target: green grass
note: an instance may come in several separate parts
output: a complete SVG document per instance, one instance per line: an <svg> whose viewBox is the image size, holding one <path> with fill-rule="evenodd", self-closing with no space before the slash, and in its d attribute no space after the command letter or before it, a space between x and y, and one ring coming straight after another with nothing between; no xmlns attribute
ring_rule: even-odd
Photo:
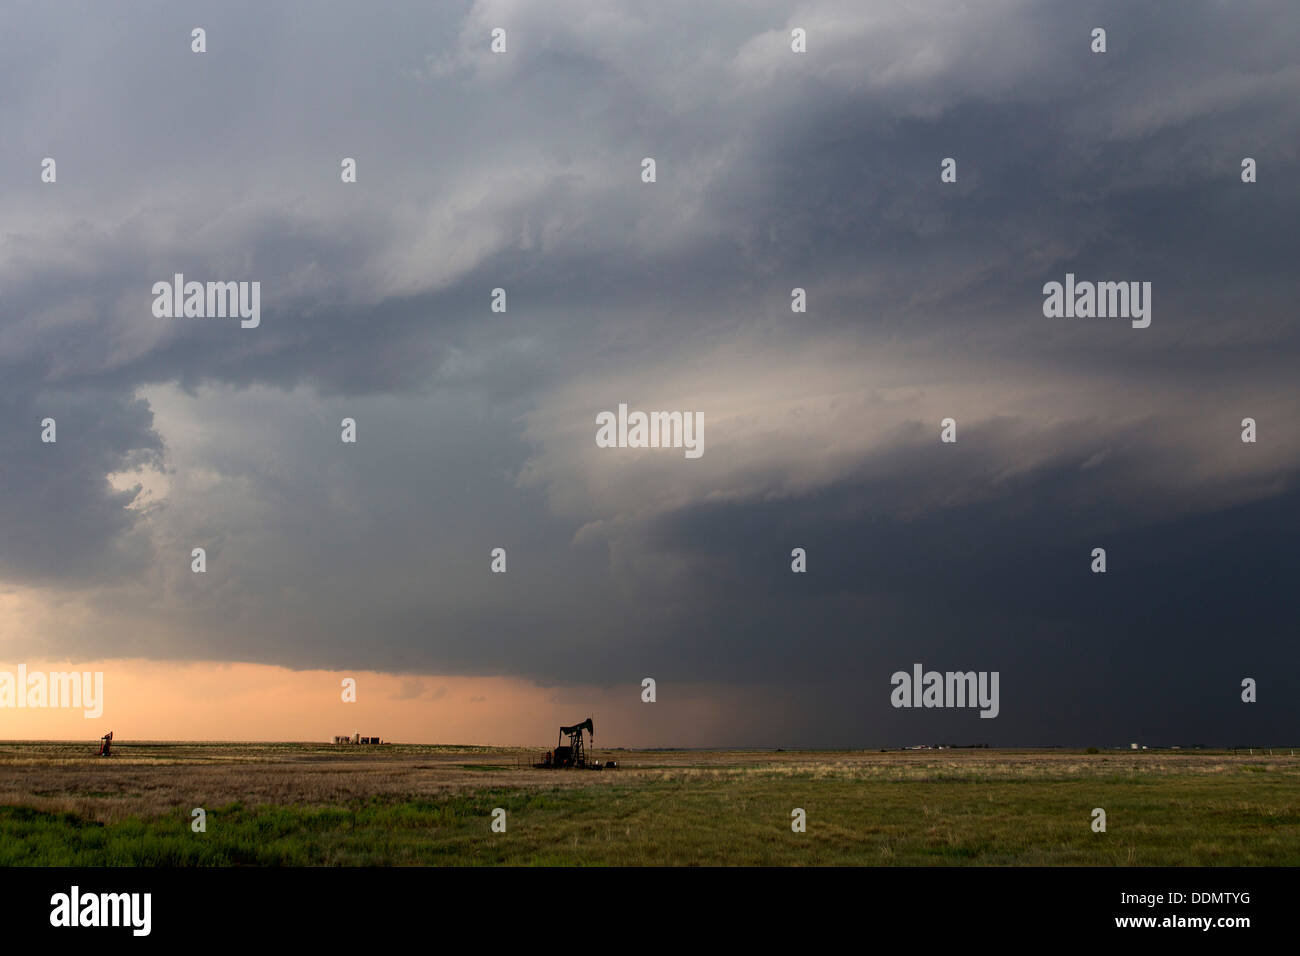
<svg viewBox="0 0 1300 956"><path fill-rule="evenodd" d="M1145 778L1120 774L1058 779L943 778L920 780L840 779L812 774L756 772L728 777L672 778L602 786L547 789L486 789L438 799L415 800L377 797L343 806L207 806L207 833L191 833L189 808L155 818L132 817L109 824L17 806L0 806L0 865L115 866L420 865L833 864L916 865L1300 865L1300 794L1293 774L1257 774L1247 766L1235 772L1200 776L1170 775ZM494 807L507 809L507 833L493 834L489 824ZM1092 808L1106 809L1108 833L1091 832ZM807 810L807 833L791 832L791 809Z"/></svg>

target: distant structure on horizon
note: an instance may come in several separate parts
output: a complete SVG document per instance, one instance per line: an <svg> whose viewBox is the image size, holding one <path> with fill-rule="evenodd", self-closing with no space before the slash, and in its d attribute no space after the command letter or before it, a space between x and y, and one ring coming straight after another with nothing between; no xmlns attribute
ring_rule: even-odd
<svg viewBox="0 0 1300 956"><path fill-rule="evenodd" d="M362 737L358 732L351 735L334 736L333 741L334 745L345 744L370 745L378 745L383 742L380 737Z"/></svg>

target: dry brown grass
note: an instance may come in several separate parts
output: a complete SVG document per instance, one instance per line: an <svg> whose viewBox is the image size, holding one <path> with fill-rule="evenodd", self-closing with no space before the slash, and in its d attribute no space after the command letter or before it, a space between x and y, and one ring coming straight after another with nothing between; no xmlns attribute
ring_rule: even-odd
<svg viewBox="0 0 1300 956"><path fill-rule="evenodd" d="M378 748L306 744L145 743L116 744L111 759L95 758L94 745L59 743L0 743L0 804L67 812L101 822L167 813L179 806L218 806L239 801L247 805L337 806L377 796L408 799L435 798L493 788L542 789L610 786L620 782L715 781L756 777L848 781L1039 781L1107 777L1195 776L1237 772L1248 765L1266 772L1300 775L1300 759L1285 751L1251 756L1199 751L1119 752L1085 755L1078 752L957 750L896 752L621 751L604 754L619 761L620 770L603 773L535 770L526 765L539 753L536 749L387 745Z"/></svg>

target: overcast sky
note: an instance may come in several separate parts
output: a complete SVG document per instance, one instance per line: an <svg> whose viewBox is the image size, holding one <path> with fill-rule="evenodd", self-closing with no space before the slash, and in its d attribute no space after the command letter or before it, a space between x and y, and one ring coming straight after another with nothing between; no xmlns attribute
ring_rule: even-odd
<svg viewBox="0 0 1300 956"><path fill-rule="evenodd" d="M691 715L695 743L822 746L985 741L997 745L1294 742L1300 710L1296 530L1300 525L1300 8L1293 2L751 2L539 0L358 4L314 2L5 4L0 21L0 660L240 662L309 671L512 680L628 701L628 717L710 694L726 705ZM925 668L1000 672L1001 714L891 708L891 673ZM619 406L702 412L705 452L597 448L595 415ZM1066 276L1152 283L1150 327L1114 318L1044 318L1042 285ZM151 287L173 277L261 283L261 323L153 316ZM1240 701L1244 677L1259 680L1258 703ZM488 570L495 547L508 550L507 574ZM645 676L658 681L658 702L639 703ZM357 420L356 445L339 441L343 417ZM808 312L791 312L791 288L807 289ZM357 159L357 183L340 182L342 158ZM207 53L191 53L191 28L206 29ZM807 30L807 53L790 52L792 28ZM939 442L944 417L957 420L957 443ZM1107 29L1107 53L1091 53L1093 27ZM808 573L791 573L794 547L807 549ZM43 418L57 419L57 443L40 442ZM1242 418L1258 421L1258 442L1241 442ZM943 158L957 159L957 182L939 181ZM191 573L193 547L206 548L207 573ZM488 50L495 27L506 29L507 53ZM657 182L641 182L642 158L656 158ZM1257 161L1258 182L1241 182L1242 158ZM1095 547L1106 548L1107 573L1089 571ZM41 182L43 158L57 160L57 182ZM495 287L507 291L508 312L490 311Z"/></svg>

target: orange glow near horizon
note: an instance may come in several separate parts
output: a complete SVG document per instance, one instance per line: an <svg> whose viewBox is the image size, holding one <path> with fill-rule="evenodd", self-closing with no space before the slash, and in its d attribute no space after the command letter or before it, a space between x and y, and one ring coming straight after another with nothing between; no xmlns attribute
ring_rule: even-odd
<svg viewBox="0 0 1300 956"><path fill-rule="evenodd" d="M544 687L516 678L385 674L368 672L300 671L265 664L114 660L94 662L25 661L27 673L72 671L104 673L102 716L88 719L81 709L0 707L0 740L96 740L111 729L119 741L329 741L336 735L357 733L399 743L553 747L558 726L594 716L598 747L712 746L730 722L724 700L735 693L697 687L689 698L654 704L641 703L639 681L624 687ZM343 678L356 679L356 703L342 702ZM0 663L0 671L17 674L19 662Z"/></svg>

